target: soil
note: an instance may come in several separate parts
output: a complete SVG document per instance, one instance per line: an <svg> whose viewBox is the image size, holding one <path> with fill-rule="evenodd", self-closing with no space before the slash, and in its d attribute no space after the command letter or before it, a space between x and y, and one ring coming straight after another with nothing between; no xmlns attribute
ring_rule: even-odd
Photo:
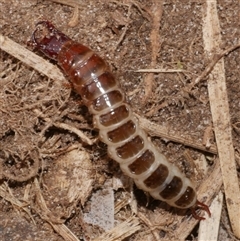
<svg viewBox="0 0 240 241"><path fill-rule="evenodd" d="M174 240L174 230L185 217L189 217L190 213L173 209L164 203L154 200L135 187L129 179L122 174L117 164L107 156L107 146L98 141L98 132L93 126L92 117L78 95L67 86L52 80L0 49L0 165L0 183L1 187L0 204L0 240L78 240L69 238L60 231L63 224L80 240L93 240L100 236L111 226L111 222L96 225L87 223L84 215L89 212L96 193L103 196L112 192L114 205L121 204L122 208L114 215L114 226L133 216L135 212L141 229L117 240ZM119 81L134 112L158 125L174 131L183 138L190 138L193 142L201 145L206 134L212 147L216 148L212 127L212 119L209 101L206 77L189 92L183 92L184 88L202 73L211 60L205 56L202 35L202 17L203 1L166 0L161 6L160 1L149 0L124 1L91 0L78 2L78 12L70 5L76 1L10 0L2 0L0 4L0 33L26 48L36 24L39 20L46 19L71 38L88 46L104 58ZM215 154L199 150L151 133L152 141L170 161L179 167L198 187L214 166ZM224 57L227 90L238 178L240 169L240 64L240 47ZM218 0L217 6L222 34L222 49L226 49L237 44L239 40L239 0L224 1ZM224 200L218 237L218 241L237 240L232 233ZM198 225L186 236L186 240L198 240ZM153 73L137 72L142 69L176 70L165 72ZM84 136L92 141L91 145L82 139L75 129L81 130ZM82 157L83 163L75 161L76 155ZM69 189L75 188L69 197ZM201 161L204 156L205 164ZM73 156L68 155L75 151ZM42 54L36 53L46 59ZM158 28L154 33L153 28Z"/></svg>

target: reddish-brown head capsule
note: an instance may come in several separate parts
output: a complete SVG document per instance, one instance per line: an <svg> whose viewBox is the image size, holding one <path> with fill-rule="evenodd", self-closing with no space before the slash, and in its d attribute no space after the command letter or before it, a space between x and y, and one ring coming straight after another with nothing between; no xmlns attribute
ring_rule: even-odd
<svg viewBox="0 0 240 241"><path fill-rule="evenodd" d="M109 70L103 59L87 47L79 43L73 41L54 27L49 21L42 21L37 24L37 28L33 34L30 43L50 58L56 60L63 71L69 78L76 92L80 94L89 111L93 114L95 127L99 129L99 136L102 141L108 145L108 153L110 157L119 163L121 168L124 173L133 179L138 187L148 192L155 198L166 202L170 205L179 208L185 209L190 208L195 218L200 220L205 219L195 213L198 208L206 211L210 216L210 211L206 205L197 201L196 192L193 184L177 167L168 162L166 158L151 142L144 131L139 127L139 123L134 116L129 105L125 101L125 97L117 82ZM41 31L40 26L44 28Z"/></svg>
<svg viewBox="0 0 240 241"><path fill-rule="evenodd" d="M57 57L62 47L65 42L71 40L70 38L61 32L56 29L49 21L41 21L36 24L36 29L33 33L29 42L33 47L39 50L43 53L48 57L52 59L57 60ZM41 30L40 27L44 27Z"/></svg>

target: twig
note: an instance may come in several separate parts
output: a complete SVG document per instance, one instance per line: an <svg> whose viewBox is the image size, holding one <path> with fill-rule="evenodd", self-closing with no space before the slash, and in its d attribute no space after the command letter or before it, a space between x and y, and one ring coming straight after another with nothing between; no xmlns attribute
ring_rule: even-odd
<svg viewBox="0 0 240 241"><path fill-rule="evenodd" d="M67 130L73 133L74 133L79 136L81 140L89 145L93 145L94 142L85 135L84 134L82 131L74 127L64 123L60 123L56 122L51 123L53 121L50 118L44 117L42 113L39 110L35 109L34 110L34 111L37 115L42 117L45 121L50 123L55 126L56 127Z"/></svg>
<svg viewBox="0 0 240 241"><path fill-rule="evenodd" d="M141 227L139 221L136 217L132 216L133 217L129 217L128 219L114 227L114 228L105 233L102 234L102 235L92 241L103 241L101 240L108 241L123 240L127 237L141 229Z"/></svg>
<svg viewBox="0 0 240 241"><path fill-rule="evenodd" d="M214 199L210 207L211 214L212 214L210 219L205 220L205 221L200 223L199 233L198 238L198 240L210 240L215 241L213 240L218 240L219 228L220 221L223 202L223 193L220 191L219 193Z"/></svg>
<svg viewBox="0 0 240 241"><path fill-rule="evenodd" d="M47 61L25 48L21 45L6 37L0 34L0 48L11 55L18 59L22 62L35 69L40 73L44 74L45 75L54 80L58 80L57 82L59 85L64 83L68 83L60 70L57 66L51 64Z"/></svg>
<svg viewBox="0 0 240 241"><path fill-rule="evenodd" d="M58 234L62 236L66 241L79 241L79 239L72 233L70 229L69 229L63 224L61 224L61 221L56 218L54 214L49 210L43 196L42 197L40 185L37 179L35 177L34 182L36 197L36 201L38 204L40 208L38 211L36 207L35 210L40 215L42 219L48 222Z"/></svg>
<svg viewBox="0 0 240 241"><path fill-rule="evenodd" d="M189 72L189 71L181 69L140 69L133 72L146 73L172 73L185 72Z"/></svg>
<svg viewBox="0 0 240 241"><path fill-rule="evenodd" d="M128 28L129 22L130 24L131 9L132 5L129 5L128 8L127 18L127 22L121 35L118 41L114 47L112 51L115 52L118 46L123 40L125 36L126 32Z"/></svg>
<svg viewBox="0 0 240 241"><path fill-rule="evenodd" d="M213 122L214 130L218 151L226 200L229 217L232 229L237 238L240 238L240 227L239 223L240 211L240 192L236 167L233 144L232 142L231 127L227 92L224 63L223 59L219 60L223 56L237 47L234 46L217 56L216 60L207 69L206 73L212 69L211 75L209 75L208 84L209 99ZM209 55L218 49L221 44L221 31L217 11L217 5L216 0L212 1L206 1L206 13L203 20L203 39L205 52ZM220 62L216 63L217 60Z"/></svg>
<svg viewBox="0 0 240 241"><path fill-rule="evenodd" d="M208 65L202 73L192 82L185 88L187 92L190 92L194 86L198 84L201 81L212 71L214 67L220 59L226 55L227 55L234 50L240 47L240 43L239 43L235 45L230 47L227 49L219 53L214 55L212 58L212 59Z"/></svg>
<svg viewBox="0 0 240 241"><path fill-rule="evenodd" d="M31 213L29 209L28 210L29 203L23 200L24 201L20 201L17 197L16 198L13 194L7 182L4 182L0 184L0 198L1 196L3 200L7 200L9 202L13 205L13 207L21 209L25 212L26 212L33 222L35 225L35 222Z"/></svg>
<svg viewBox="0 0 240 241"><path fill-rule="evenodd" d="M161 44L159 33L159 32L161 21L163 10L163 0L154 0L152 4L151 10L152 22L152 29L150 35L151 45L152 47L151 52L152 52L151 56L151 60L150 67L155 67L157 63L157 59ZM142 101L143 105L144 105L151 94L153 86L154 75L153 73L149 73L144 79L144 83L145 93L144 97Z"/></svg>
<svg viewBox="0 0 240 241"><path fill-rule="evenodd" d="M208 148L204 146L201 144L196 143L196 141L192 140L189 138L183 138L179 133L179 135L176 133L171 133L171 130L168 129L160 126L144 118L139 116L140 115L135 114L139 120L140 121L140 125L145 131L151 135L158 136L162 137L175 142L180 143L187 146L192 147L196 149L214 154L217 154L217 150L216 147L212 147Z"/></svg>

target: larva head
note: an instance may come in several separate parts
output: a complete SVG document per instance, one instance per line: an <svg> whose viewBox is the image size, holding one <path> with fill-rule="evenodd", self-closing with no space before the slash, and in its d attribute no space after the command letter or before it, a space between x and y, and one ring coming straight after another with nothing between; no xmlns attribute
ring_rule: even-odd
<svg viewBox="0 0 240 241"><path fill-rule="evenodd" d="M52 24L48 21L41 21L36 24L36 28L32 35L30 40L28 44L39 50L43 53L48 57L54 60L57 60L58 55L62 47L65 42L71 40L71 39L61 32L55 28L53 24Z"/></svg>

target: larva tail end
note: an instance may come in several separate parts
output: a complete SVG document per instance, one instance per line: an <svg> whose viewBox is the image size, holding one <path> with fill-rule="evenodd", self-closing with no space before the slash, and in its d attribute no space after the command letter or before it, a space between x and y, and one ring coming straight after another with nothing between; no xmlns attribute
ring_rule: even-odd
<svg viewBox="0 0 240 241"><path fill-rule="evenodd" d="M195 219L200 220L205 220L205 218L197 214L196 211L198 209L202 209L200 210L206 211L209 216L210 217L211 217L211 213L208 206L201 202L197 200L196 205L193 207L191 209L192 214Z"/></svg>

